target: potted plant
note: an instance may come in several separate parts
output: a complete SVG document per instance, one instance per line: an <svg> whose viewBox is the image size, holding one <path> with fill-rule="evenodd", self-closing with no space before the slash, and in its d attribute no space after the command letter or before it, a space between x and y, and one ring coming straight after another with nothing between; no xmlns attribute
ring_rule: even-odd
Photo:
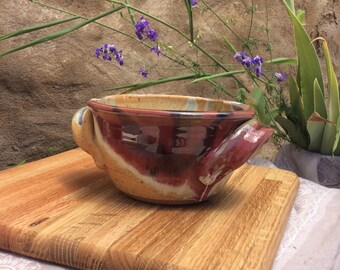
<svg viewBox="0 0 340 270"><path fill-rule="evenodd" d="M289 1L285 0L284 2L293 24L297 55L298 65L296 77L290 76L289 81L289 103L281 102L278 115L274 116L271 120L279 124L286 133L291 144L285 144L279 152L277 157L275 163L280 168L292 170L302 177L308 179L312 180L326 186L331 186L340 184L340 145L339 141L340 135L340 122L339 87L336 75L334 71L329 50L326 41L322 38L311 40L303 26L304 20L304 14L299 10L295 12L294 5L294 1ZM328 85L324 84L320 63L315 49L313 45L316 41L321 42L325 58L327 79Z"/></svg>

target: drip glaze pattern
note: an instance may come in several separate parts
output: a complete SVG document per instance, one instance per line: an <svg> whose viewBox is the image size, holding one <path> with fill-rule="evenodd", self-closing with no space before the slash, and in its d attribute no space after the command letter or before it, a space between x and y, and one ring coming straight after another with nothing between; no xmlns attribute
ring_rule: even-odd
<svg viewBox="0 0 340 270"><path fill-rule="evenodd" d="M257 149L272 136L272 129L250 120L254 117L254 111L248 106L234 102L195 97L156 95L116 95L88 101L88 107L80 109L74 116L72 123L74 138L77 144L83 149L92 155L98 167L106 169L110 175L116 187L128 195L137 199L156 203L177 204L191 203L204 201L217 192L219 188L225 184L232 172L246 162Z"/></svg>

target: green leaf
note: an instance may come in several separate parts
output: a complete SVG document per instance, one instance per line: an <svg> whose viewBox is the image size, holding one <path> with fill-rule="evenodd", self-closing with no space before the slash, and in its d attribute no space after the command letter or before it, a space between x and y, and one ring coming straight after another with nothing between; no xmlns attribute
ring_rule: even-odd
<svg viewBox="0 0 340 270"><path fill-rule="evenodd" d="M329 104L328 117L329 123L326 124L322 145L321 152L323 154L329 155L333 153L333 151L336 133L337 133L336 128L338 121L340 113L339 94L339 88L337 80L332 63L327 43L323 38L323 43L322 43L325 56L326 68L327 72L329 95Z"/></svg>
<svg viewBox="0 0 340 270"><path fill-rule="evenodd" d="M300 90L298 85L294 77L290 75L289 80L289 93L290 103L291 107L285 107L284 109L287 118L282 117L278 117L280 120L279 124L283 127L294 144L295 143L306 150L310 142L307 127L307 123L304 112L303 102L300 94Z"/></svg>
<svg viewBox="0 0 340 270"><path fill-rule="evenodd" d="M230 49L233 54L236 54L237 52L236 48L232 45L232 44L227 38L223 37L223 39L228 48Z"/></svg>
<svg viewBox="0 0 340 270"><path fill-rule="evenodd" d="M221 73L210 75L204 76L198 79L193 80L192 83L198 83L196 82L207 80L214 79L222 77L227 77L232 76L236 74L248 72L245 70L234 70L236 71L232 71Z"/></svg>
<svg viewBox="0 0 340 270"><path fill-rule="evenodd" d="M46 28L54 26L60 24L64 23L80 18L80 16L75 16L70 18L59 20L58 20L48 23L42 24L35 26L27 28L22 29L5 35L0 37L0 41L3 40L17 36L35 31Z"/></svg>
<svg viewBox="0 0 340 270"><path fill-rule="evenodd" d="M332 151L334 155L340 156L340 119L339 117L336 128L336 133L335 140L334 142Z"/></svg>
<svg viewBox="0 0 340 270"><path fill-rule="evenodd" d="M291 10L294 15L295 13L294 0L284 0L285 3L287 7Z"/></svg>
<svg viewBox="0 0 340 270"><path fill-rule="evenodd" d="M194 42L194 35L193 26L193 22L192 7L191 0L184 0L184 2L185 2L188 14L189 23L190 35L190 40L193 44Z"/></svg>
<svg viewBox="0 0 340 270"><path fill-rule="evenodd" d="M305 11L300 9L298 9L296 13L296 17L297 17L301 24L305 24Z"/></svg>
<svg viewBox="0 0 340 270"><path fill-rule="evenodd" d="M134 27L136 23L136 22L133 10L132 11L129 7L128 9L127 7L130 18L131 22L133 25ZM130 5L130 0L125 0L125 3L128 5Z"/></svg>
<svg viewBox="0 0 340 270"><path fill-rule="evenodd" d="M325 127L323 137L322 144L321 148L320 153L324 155L331 155L333 152L333 147L335 142L336 132L336 124L330 121L328 122L327 122Z"/></svg>
<svg viewBox="0 0 340 270"><path fill-rule="evenodd" d="M306 127L306 121L304 113L303 103L300 94L300 90L296 81L294 77L290 75L289 80L289 91L290 103L293 110L296 115L296 117L299 121L299 123L302 127Z"/></svg>
<svg viewBox="0 0 340 270"><path fill-rule="evenodd" d="M337 123L340 114L339 93L339 85L337 79L332 63L330 53L328 48L327 43L324 39L323 41L323 46L325 57L326 66L328 82L329 96L330 101L329 108L329 120L335 123Z"/></svg>
<svg viewBox="0 0 340 270"><path fill-rule="evenodd" d="M333 147L333 154L339 156L340 156L340 116L337 122L337 126L336 131L337 129L336 137ZM340 91L340 84L338 87L339 93Z"/></svg>
<svg viewBox="0 0 340 270"><path fill-rule="evenodd" d="M238 88L237 91L236 99L238 102L245 103L246 99L247 101L247 97L246 95L247 93L245 88Z"/></svg>
<svg viewBox="0 0 340 270"><path fill-rule="evenodd" d="M78 29L84 26L101 18L125 8L125 6L120 6L122 7L115 8L91 18L80 23L72 27L70 27L54 33L32 41L19 46L13 48L4 52L0 53L0 57L2 57L8 54L24 49L28 47L34 46L41 43L58 38L69 33Z"/></svg>
<svg viewBox="0 0 340 270"><path fill-rule="evenodd" d="M314 81L314 90L313 88L314 96L314 111L310 117L307 122L307 128L310 140L308 150L318 152L322 151L321 150L322 143L325 124L328 120L327 119L327 112L324 100L324 97L321 91L321 88L316 78Z"/></svg>
<svg viewBox="0 0 340 270"><path fill-rule="evenodd" d="M314 103L313 86L315 78L317 79L320 85L322 93L324 93L323 84L322 74L320 65L318 57L314 47L308 34L299 20L296 16L294 10L294 0L283 0L284 3L292 21L294 30L295 40L299 64L298 68L299 78L298 83L301 91L304 108L305 119L308 119L314 110Z"/></svg>
<svg viewBox="0 0 340 270"><path fill-rule="evenodd" d="M280 126L284 129L291 140L294 144L298 145L304 149L307 149L308 145L306 141L306 138L304 132L301 131L300 127L295 124L290 120L289 120L281 115L278 115L275 119L276 122L280 124Z"/></svg>
<svg viewBox="0 0 340 270"><path fill-rule="evenodd" d="M309 134L310 140L309 147L308 145L308 150L311 151L320 152L321 148L325 124L328 120L319 115L317 112L313 112L310 118L308 119L307 124L307 129Z"/></svg>
<svg viewBox="0 0 340 270"><path fill-rule="evenodd" d="M270 64L284 64L293 65L297 65L298 63L297 59L293 58L289 58L279 57L280 58L276 58L266 61L265 62L265 63Z"/></svg>
<svg viewBox="0 0 340 270"><path fill-rule="evenodd" d="M266 102L264 93L262 89L258 87L253 91L252 92L252 96L255 102L255 109L260 122L268 125L268 118L266 112Z"/></svg>
<svg viewBox="0 0 340 270"><path fill-rule="evenodd" d="M325 103L325 99L320 86L316 78L314 81L313 94L314 92L314 112L316 112L322 117L327 119L327 111Z"/></svg>
<svg viewBox="0 0 340 270"><path fill-rule="evenodd" d="M267 100L264 91L259 87L252 91L252 95L254 103L250 100L246 100L245 103L254 108L257 114L257 116L260 122L268 126L272 124L272 123L276 121L274 120L280 113L280 109L278 108L274 108L270 111L268 108Z"/></svg>
<svg viewBox="0 0 340 270"><path fill-rule="evenodd" d="M280 113L280 109L278 108L273 108L270 112L271 118L274 120Z"/></svg>

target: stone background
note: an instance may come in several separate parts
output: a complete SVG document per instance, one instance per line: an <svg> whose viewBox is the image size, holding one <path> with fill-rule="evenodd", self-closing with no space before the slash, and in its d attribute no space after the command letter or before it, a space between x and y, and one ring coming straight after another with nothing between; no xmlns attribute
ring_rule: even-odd
<svg viewBox="0 0 340 270"><path fill-rule="evenodd" d="M90 24L61 38L5 56L0 59L0 170L22 162L28 162L75 147L71 134L70 123L72 116L77 109L85 105L88 99L117 92L102 90L122 85L144 81L138 74L139 67L144 65L150 72L149 80L166 75L183 74L189 71L180 69L168 60L150 53L144 46L110 30L94 24ZM281 0L255 0L256 8L252 37L258 39L256 53L268 59L267 46L268 40L263 28L266 16L266 3L268 7L269 36L273 47L273 56L294 57L294 47L291 25ZM328 40L335 67L336 73L340 75L340 32L339 24L340 0L300 1L296 0L296 4L306 11L306 27L312 37L322 36ZM23 28L71 16L66 14L29 1L19 0L1 1L0 24L0 35ZM200 44L216 55L224 63L232 63L232 55L225 46L219 33L231 40L238 49L242 46L235 37L214 18L204 11L200 16L201 8L195 8L194 17L196 24L203 34ZM245 11L251 6L251 0L228 1L220 0L208 1L213 9L224 19L228 19L231 27L244 39L247 35L251 15ZM131 0L133 4L170 22L180 28L183 32L187 32L186 11L182 0L164 1L147 0L143 1ZM200 96L226 97L218 93L207 83L174 82L169 84L140 91L150 93L158 92L165 93L177 93ZM66 0L46 0L45 4L52 5L88 17L96 15L109 9L112 5L106 1ZM121 68L115 63L101 61L94 56L94 49L104 43L113 43L119 48L123 49L125 65ZM190 55L196 59L196 54L179 36L151 20L152 26L159 32L159 40L170 44L184 55ZM50 29L46 29L0 42L0 52L47 34L52 30L57 31L65 26L56 26ZM133 26L118 14L113 14L99 21L126 32L134 36ZM275 144L271 144L262 149L262 156L272 158L276 150ZM232 80L226 78L222 83L232 90L237 86ZM210 64L200 53L197 58L202 63ZM319 44L315 44L322 60ZM73 25L80 20L66 24Z"/></svg>

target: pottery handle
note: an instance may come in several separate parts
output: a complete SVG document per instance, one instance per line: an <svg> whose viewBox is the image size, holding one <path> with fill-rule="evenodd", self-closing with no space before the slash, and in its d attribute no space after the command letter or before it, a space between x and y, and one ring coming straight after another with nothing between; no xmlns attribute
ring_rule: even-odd
<svg viewBox="0 0 340 270"><path fill-rule="evenodd" d="M227 174L244 164L262 145L268 141L273 133L273 129L269 127L254 121L248 121L240 127L229 137L224 140L217 148L212 151L200 161L200 175L203 176L207 175L212 179L208 181L216 181L222 178Z"/></svg>
<svg viewBox="0 0 340 270"><path fill-rule="evenodd" d="M269 141L273 133L273 128L270 127L257 122L250 121L244 125L239 129L237 131L232 137L230 143L233 144L232 142L234 139L234 145L231 145L228 155L229 155L229 161L232 165L233 169L237 169L239 167L255 154L265 143Z"/></svg>
<svg viewBox="0 0 340 270"><path fill-rule="evenodd" d="M72 121L72 129L73 137L77 145L92 156L97 166L102 169L105 169L102 153L101 153L97 144L95 127L93 115L89 107L83 107L76 112L73 116Z"/></svg>

